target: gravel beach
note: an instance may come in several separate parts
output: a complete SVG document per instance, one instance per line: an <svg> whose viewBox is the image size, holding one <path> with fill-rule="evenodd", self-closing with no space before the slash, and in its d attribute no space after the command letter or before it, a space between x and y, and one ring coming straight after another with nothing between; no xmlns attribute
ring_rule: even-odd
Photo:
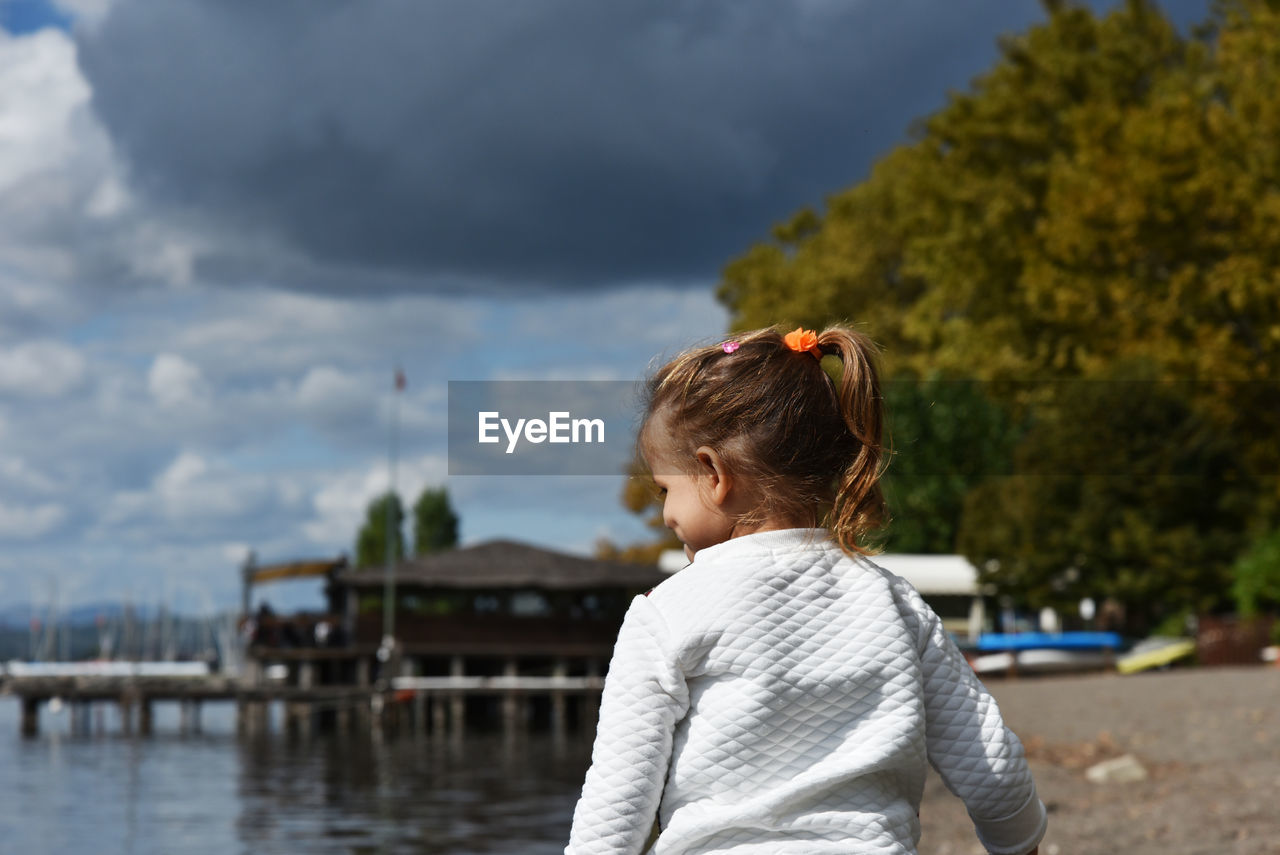
<svg viewBox="0 0 1280 855"><path fill-rule="evenodd" d="M1264 855L1280 855L1280 667L1192 669L1127 676L1113 674L987 681L1007 721L1025 744L1041 797L1049 811L1049 830L1040 850L1043 855ZM983 853L962 805L931 772L922 807L921 855L966 855ZM1146 779L1127 783L1092 783L1084 771L1097 762L1132 754L1148 772Z"/></svg>

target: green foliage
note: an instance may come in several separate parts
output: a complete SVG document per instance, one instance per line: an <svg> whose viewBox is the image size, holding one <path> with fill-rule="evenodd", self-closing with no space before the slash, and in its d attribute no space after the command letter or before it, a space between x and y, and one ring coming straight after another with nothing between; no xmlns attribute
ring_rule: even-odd
<svg viewBox="0 0 1280 855"><path fill-rule="evenodd" d="M367 507L366 521L358 533L356 543L356 565L362 567L384 565L388 559L388 512L391 516L392 550L390 557L393 562L406 555L403 532L404 513L399 495L389 492L371 501Z"/></svg>
<svg viewBox="0 0 1280 855"><path fill-rule="evenodd" d="M1275 609L1280 608L1280 528L1258 539L1239 559L1233 567L1233 582L1231 591L1239 612L1246 617L1253 617L1266 608Z"/></svg>
<svg viewBox="0 0 1280 855"><path fill-rule="evenodd" d="M416 555L425 555L454 548L457 544L459 520L451 505L446 487L437 489L425 488L413 506L414 520L414 551Z"/></svg>
<svg viewBox="0 0 1280 855"><path fill-rule="evenodd" d="M1146 624L1178 611L1207 611L1222 605L1229 589L1231 559L1245 543L1249 509L1257 490L1239 456L1238 444L1194 412L1176 385L1137 381L1087 382L1062 383L1053 401L1040 403L1027 433L1014 452L1014 475L989 480L971 492L966 500L959 546L987 580L1033 604L1069 607L1085 595L1098 600L1110 597L1126 605L1134 624Z"/></svg>
<svg viewBox="0 0 1280 855"><path fill-rule="evenodd" d="M1048 22L1002 41L996 66L913 128L912 139L876 163L866 181L830 196L823 211L804 210L725 268L719 293L736 331L785 321L814 327L851 317L884 346L889 373L980 379L1014 424L1029 426L1014 458L1014 477L977 487L966 497L957 540L973 559L999 562L991 578L1032 605L1063 602L1081 593L1113 595L1136 613L1207 607L1222 600L1244 531L1280 518L1280 268L1280 14L1261 0L1220 1L1205 36L1185 40L1151 2L1131 0L1103 17L1072 3L1050 3ZM947 522L930 531L910 530L918 519L954 520L955 496L973 483L965 478L920 480L910 470L902 443L889 487L901 543L939 546L947 542ZM1187 382L1133 402L1106 388L1122 380ZM924 450L942 436L919 440L911 450L952 461L946 471L963 471L971 445ZM1134 418L1144 425L1140 441L1126 423Z"/></svg>
<svg viewBox="0 0 1280 855"><path fill-rule="evenodd" d="M986 478L1010 471L1017 430L1005 411L986 397L983 384L972 381L949 381L936 378L926 381L902 378L883 384L892 452L884 483L885 494L892 518L885 545L888 551L903 553L953 553L966 493Z"/></svg>

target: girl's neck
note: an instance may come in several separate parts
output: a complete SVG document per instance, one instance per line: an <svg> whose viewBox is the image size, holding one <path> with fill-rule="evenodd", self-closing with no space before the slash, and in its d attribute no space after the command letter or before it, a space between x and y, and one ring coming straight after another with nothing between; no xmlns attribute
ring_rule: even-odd
<svg viewBox="0 0 1280 855"><path fill-rule="evenodd" d="M744 536L763 532L813 527L812 523L808 523L781 517L773 517L753 522L739 522L734 524L729 535L729 540Z"/></svg>

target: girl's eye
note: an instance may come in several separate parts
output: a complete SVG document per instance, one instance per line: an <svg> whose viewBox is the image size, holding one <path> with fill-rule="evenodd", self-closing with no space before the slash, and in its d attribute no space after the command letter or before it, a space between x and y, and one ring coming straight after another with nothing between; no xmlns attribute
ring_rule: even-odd
<svg viewBox="0 0 1280 855"><path fill-rule="evenodd" d="M655 498L662 500L666 498L667 493L667 489L664 487L655 487L654 492Z"/></svg>

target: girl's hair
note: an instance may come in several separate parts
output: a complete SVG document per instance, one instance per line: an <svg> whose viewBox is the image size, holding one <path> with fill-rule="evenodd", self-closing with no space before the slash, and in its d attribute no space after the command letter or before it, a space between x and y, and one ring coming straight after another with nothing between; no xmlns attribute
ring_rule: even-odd
<svg viewBox="0 0 1280 855"><path fill-rule="evenodd" d="M740 334L731 342L687 350L664 366L648 381L646 417L639 436L642 451L660 447L692 462L694 449L706 444L718 452L732 472L744 476L760 492L757 509L740 522L751 524L770 517L815 527L823 519L842 549L851 554L869 554L873 551L861 542L868 533L883 526L886 514L881 490L883 409L874 344L861 332L833 325L816 337L822 354L840 358L839 381L832 380L813 353L790 349L777 329L767 328ZM666 435L654 438L646 428L659 414Z"/></svg>

